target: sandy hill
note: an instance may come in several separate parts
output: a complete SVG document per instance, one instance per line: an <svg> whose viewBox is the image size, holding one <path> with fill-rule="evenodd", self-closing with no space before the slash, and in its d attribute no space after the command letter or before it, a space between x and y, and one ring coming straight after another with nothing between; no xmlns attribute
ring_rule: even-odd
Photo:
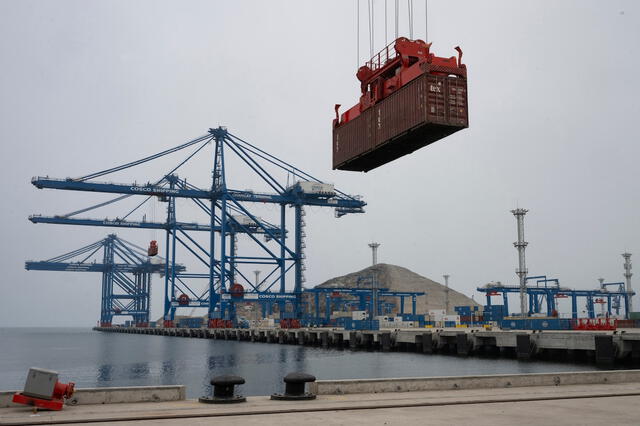
<svg viewBox="0 0 640 426"><path fill-rule="evenodd" d="M445 291L444 285L415 273L406 268L388 264L378 264L359 271L328 280L317 286L332 288L343 287L350 288L357 287L358 277L370 277L375 273L380 288L387 288L394 291L419 291L428 294L417 298L417 313L426 313L430 310L444 309ZM453 313L454 306L467 306L478 305L472 299L450 288L449 293L450 308L449 313ZM411 303L409 298L405 298L405 312L411 312ZM399 302L395 303L399 308Z"/></svg>

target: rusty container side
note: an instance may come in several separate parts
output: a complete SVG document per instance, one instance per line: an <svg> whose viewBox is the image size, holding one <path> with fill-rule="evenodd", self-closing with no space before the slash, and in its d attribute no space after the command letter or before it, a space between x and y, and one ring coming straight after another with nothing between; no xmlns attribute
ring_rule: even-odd
<svg viewBox="0 0 640 426"><path fill-rule="evenodd" d="M356 118L345 124L333 130L333 168L335 169L344 164L371 151L375 147L374 127L371 119L373 111L370 107L362 113Z"/></svg>
<svg viewBox="0 0 640 426"><path fill-rule="evenodd" d="M467 86L466 79L425 73L374 106L364 111L362 115L344 125L334 129L334 147L333 168L343 170L368 171L408 154L447 136L468 126Z"/></svg>
<svg viewBox="0 0 640 426"><path fill-rule="evenodd" d="M385 143L410 129L419 125L425 121L426 117L425 80L423 75L422 75L374 106L375 146L377 147Z"/></svg>

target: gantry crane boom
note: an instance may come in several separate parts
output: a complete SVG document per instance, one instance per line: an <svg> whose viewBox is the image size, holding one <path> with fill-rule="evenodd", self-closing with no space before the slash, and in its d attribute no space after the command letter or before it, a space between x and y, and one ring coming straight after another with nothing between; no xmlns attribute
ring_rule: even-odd
<svg viewBox="0 0 640 426"><path fill-rule="evenodd" d="M226 316L228 303L225 295L230 287L240 281L262 295L287 293L285 277L289 271L293 271L294 313L300 315L299 303L304 279L304 206L333 207L337 218L349 213L363 213L365 204L359 197L345 194L294 166L231 134L223 127L208 130L208 134L142 159L77 178L56 179L47 177L32 178L32 184L38 188L120 194L115 199L62 216L31 216L32 223L41 223L150 229L163 229L166 233L164 243L166 261L165 268L165 323L172 326L176 308L182 306L208 306L210 320ZM198 147L192 154L157 181L144 184L99 182L94 179L148 162L190 146ZM206 189L199 188L173 173L210 143L214 149L211 187ZM71 216L125 199L131 196L145 196L146 200L122 217L113 219L78 219ZM256 177L258 182L273 192L236 189L227 185L226 167L230 156L249 172L244 175ZM167 214L165 223L127 220L129 215L152 197L156 197L167 204ZM176 213L176 199L192 200L209 218L209 224L196 224L178 220ZM175 270L178 247L187 251L207 272L181 273ZM255 215L247 206L251 204L275 204L279 209L279 221L274 225ZM238 267L247 264L269 265L264 278L258 286ZM238 253L237 237L244 234L261 254L242 255ZM292 245L287 241L286 206L293 208ZM186 280L208 279L208 288L203 291L194 291ZM204 245L188 234L192 231L210 233L209 243ZM274 173L287 174L286 185ZM279 300L291 300L282 296ZM281 301L281 313L285 307Z"/></svg>
<svg viewBox="0 0 640 426"><path fill-rule="evenodd" d="M155 185L145 185L90 182L80 182L67 179L58 179L42 177L34 177L31 182L36 187L40 189L53 189L92 192L138 195L167 196L178 198L200 199L207 200L221 196L222 192L189 189L167 188ZM305 194L295 194L288 192L281 194L258 193L238 190L228 190L225 194L240 202L284 204L294 203L303 201L305 205L325 207L362 209L363 203L359 200L350 198L309 196Z"/></svg>
<svg viewBox="0 0 640 426"><path fill-rule="evenodd" d="M151 286L151 273L165 273L165 264L160 257L157 262L151 262L147 257L143 249L118 237L114 234L110 234L106 238L75 250L44 261L25 261L25 269L37 271L94 272L102 272L102 294L100 322L102 326L109 326L114 316L132 316L136 325L141 326L148 326ZM174 270L182 273L186 268L181 265L173 265ZM100 257L101 261L95 259Z"/></svg>

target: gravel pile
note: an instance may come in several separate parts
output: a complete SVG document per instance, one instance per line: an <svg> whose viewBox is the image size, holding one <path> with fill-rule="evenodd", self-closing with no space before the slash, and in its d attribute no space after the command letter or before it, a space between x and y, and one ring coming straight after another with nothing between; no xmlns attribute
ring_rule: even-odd
<svg viewBox="0 0 640 426"><path fill-rule="evenodd" d="M359 271L331 279L317 286L332 288L344 287L349 288L358 287L358 277L366 278L375 275L379 288L387 288L393 291L405 291L426 292L427 296L418 296L417 301L417 314L426 313L431 310L445 309L445 285L415 273L403 267L387 264L378 264ZM470 298L450 288L449 293L450 308L448 313L453 314L453 306L470 306L479 305ZM405 298L405 312L411 312L411 303L410 298ZM391 298L384 298L395 303L398 309L400 302ZM370 287L370 278L364 286L361 282L360 287Z"/></svg>

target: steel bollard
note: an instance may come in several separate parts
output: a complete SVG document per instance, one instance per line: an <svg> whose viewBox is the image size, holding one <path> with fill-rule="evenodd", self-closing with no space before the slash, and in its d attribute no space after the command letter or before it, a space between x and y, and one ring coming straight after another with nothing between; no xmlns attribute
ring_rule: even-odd
<svg viewBox="0 0 640 426"><path fill-rule="evenodd" d="M234 395L234 389L236 385L240 385L245 383L245 379L239 376L228 375L214 377L210 382L214 389L212 397L200 397L198 402L207 403L232 403L245 402L246 399L243 395Z"/></svg>
<svg viewBox="0 0 640 426"><path fill-rule="evenodd" d="M316 395L311 393L305 392L305 384L309 382L315 382L316 377L312 375L304 373L295 372L287 374L284 378L285 386L285 393L283 394L275 393L271 395L271 399L276 400L306 400L315 399Z"/></svg>

